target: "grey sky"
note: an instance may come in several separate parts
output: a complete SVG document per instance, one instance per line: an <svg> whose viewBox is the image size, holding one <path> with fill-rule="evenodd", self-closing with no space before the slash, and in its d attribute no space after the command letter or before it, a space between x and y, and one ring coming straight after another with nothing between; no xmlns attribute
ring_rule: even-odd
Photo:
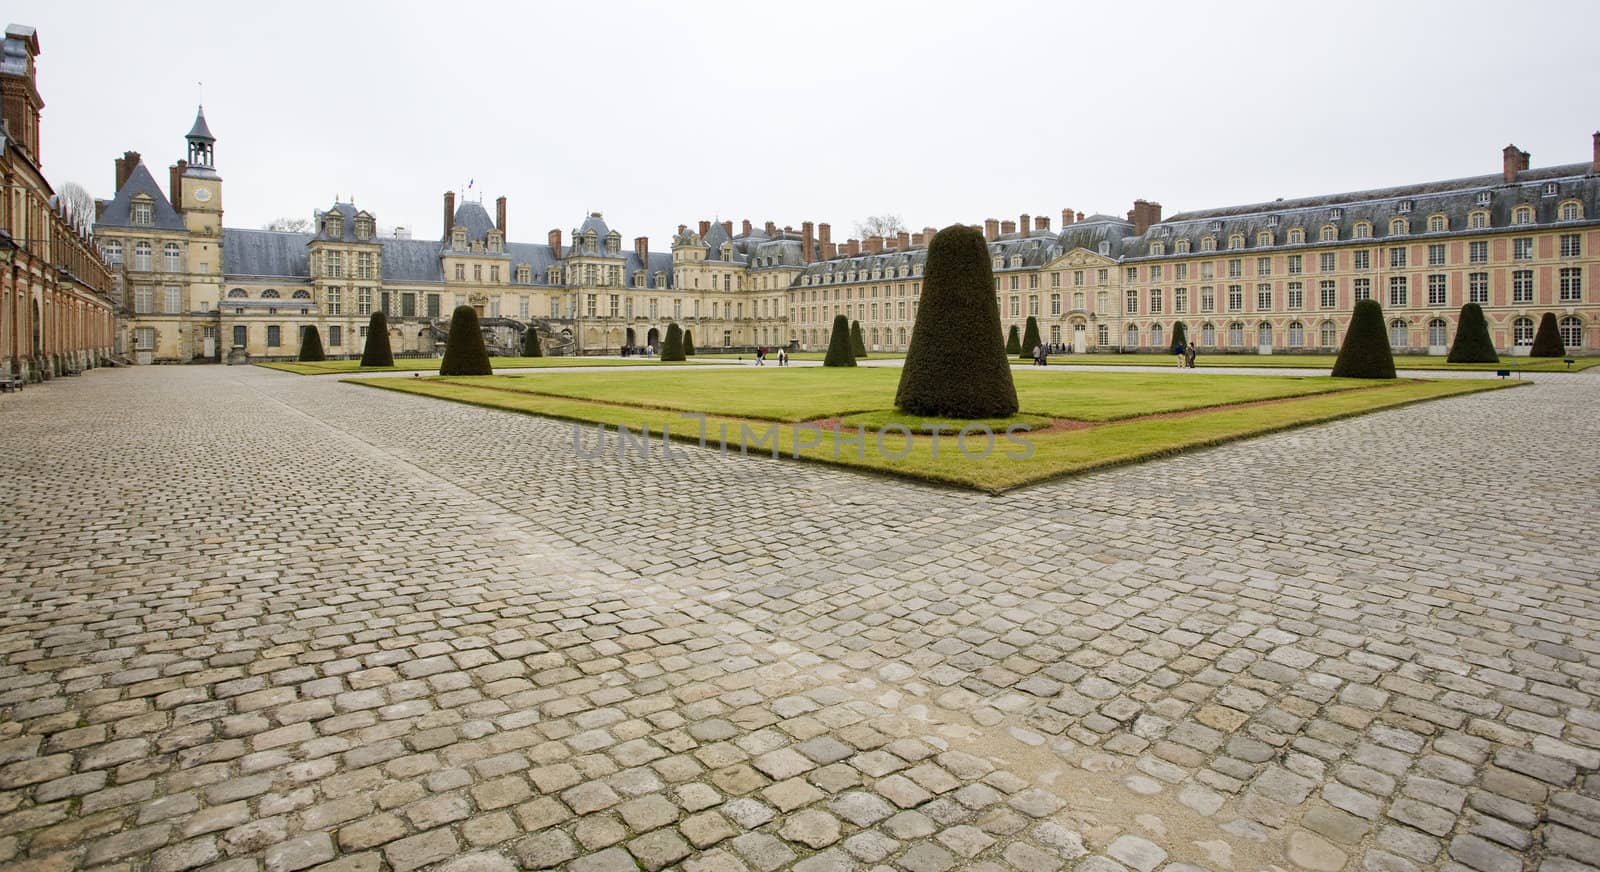
<svg viewBox="0 0 1600 872"><path fill-rule="evenodd" d="M1532 152L1534 166L1590 160L1590 133L1600 126L1600 70L1587 43L1600 20L1598 3L1426 2L1098 4L1046 3L318 3L184 4L23 0L6 10L10 21L39 28L46 173L55 184L76 179L101 198L112 195L113 157L137 149L159 181L182 152L202 79L229 227L255 227L279 215L306 217L338 195L429 238L440 233L441 193L476 180L469 197L508 195L511 238L538 242L551 227L567 231L597 209L627 238L646 234L660 251L677 225L705 218L832 222L838 240L869 213L896 212L912 227L1076 210L1122 214L1141 196L1175 211L1493 172L1508 141Z"/></svg>

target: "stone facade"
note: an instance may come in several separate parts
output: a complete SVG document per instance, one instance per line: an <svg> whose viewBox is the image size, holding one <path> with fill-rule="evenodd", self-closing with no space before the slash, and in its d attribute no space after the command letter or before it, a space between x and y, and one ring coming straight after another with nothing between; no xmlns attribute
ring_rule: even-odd
<svg viewBox="0 0 1600 872"><path fill-rule="evenodd" d="M433 355L442 342L451 308L470 304L480 312L494 349L511 354L527 325L539 330L552 353L614 354L624 346L657 346L671 321L691 330L698 348L767 346L824 347L836 314L860 321L871 350L903 351L914 326L930 229L835 244L827 224L786 227L706 221L679 226L666 253L650 252L648 236L628 246L598 211L585 216L565 243L561 230L550 230L544 243L511 242L504 196L491 216L483 204L447 192L438 240L382 237L374 214L342 201L316 212L308 233L221 228L221 182L212 162L213 139L201 113L189 135L189 158L172 166L170 193L164 197L134 151L118 160L117 195L105 204L96 230L109 259L119 265L130 341L144 360L292 357L304 327L317 325L331 356L358 354L371 312L386 311L397 354ZM1371 296L1383 303L1397 352L1443 354L1463 303L1483 304L1496 345L1511 354L1526 350L1542 313L1556 312L1568 348L1578 353L1600 351L1600 304L1593 290L1600 237L1600 143L1595 162L1530 169L1527 154L1509 145L1496 175L1186 213L1163 220L1161 204L1139 199L1125 218L1065 210L1058 230L1045 215L985 221L1004 329L1036 315L1043 340L1074 350L1163 351L1178 321L1203 350L1258 353L1336 351L1355 301Z"/></svg>

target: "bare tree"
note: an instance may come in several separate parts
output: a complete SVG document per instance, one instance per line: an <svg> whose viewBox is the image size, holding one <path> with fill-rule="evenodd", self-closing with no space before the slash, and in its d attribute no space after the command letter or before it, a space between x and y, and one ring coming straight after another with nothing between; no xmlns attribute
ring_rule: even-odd
<svg viewBox="0 0 1600 872"><path fill-rule="evenodd" d="M279 217L264 224L262 229L272 231L307 232L311 228L309 219L299 218Z"/></svg>
<svg viewBox="0 0 1600 872"><path fill-rule="evenodd" d="M907 229L901 217L893 214L873 215L855 224L855 234L858 239L865 239L872 236L892 237Z"/></svg>
<svg viewBox="0 0 1600 872"><path fill-rule="evenodd" d="M95 219L95 199L89 191L78 183L69 181L61 185L56 193L65 205L68 213L74 220L92 224Z"/></svg>

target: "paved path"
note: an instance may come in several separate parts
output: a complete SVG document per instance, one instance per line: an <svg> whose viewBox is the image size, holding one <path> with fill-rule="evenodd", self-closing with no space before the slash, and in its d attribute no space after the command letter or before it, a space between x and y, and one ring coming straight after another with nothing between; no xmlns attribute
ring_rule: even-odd
<svg viewBox="0 0 1600 872"><path fill-rule="evenodd" d="M577 459L564 424L251 368L151 367L90 373L0 400L0 864L11 870L406 871L440 863L455 872L558 867L576 870L993 870L1460 869L1568 872L1600 866L1600 529L1600 376L1549 376L1516 390L1425 404L990 497L788 463L687 450L688 459Z"/></svg>

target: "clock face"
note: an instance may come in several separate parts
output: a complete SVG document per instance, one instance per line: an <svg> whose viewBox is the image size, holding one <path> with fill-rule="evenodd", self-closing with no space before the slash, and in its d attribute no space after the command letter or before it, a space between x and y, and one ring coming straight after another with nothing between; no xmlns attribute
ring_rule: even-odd
<svg viewBox="0 0 1600 872"><path fill-rule="evenodd" d="M197 188L194 192L194 199L200 202L206 202L210 200L212 195L210 189L202 186Z"/></svg>

